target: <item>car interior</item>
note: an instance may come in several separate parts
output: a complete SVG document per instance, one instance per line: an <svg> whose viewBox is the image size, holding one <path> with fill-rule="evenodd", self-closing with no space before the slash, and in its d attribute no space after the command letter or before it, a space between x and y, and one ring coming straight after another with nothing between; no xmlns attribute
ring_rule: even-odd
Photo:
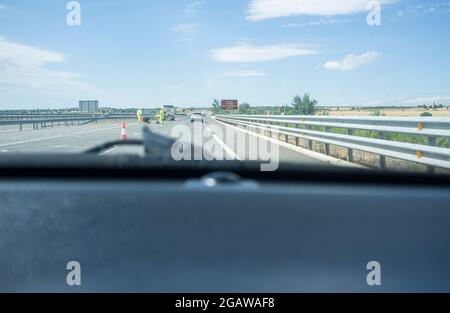
<svg viewBox="0 0 450 313"><path fill-rule="evenodd" d="M450 253L447 246L450 238L449 178L445 176L414 175L350 169L299 168L285 165L274 173L263 173L253 170L259 165L233 162L182 165L166 164L150 165L131 157L100 159L93 155L65 157L62 164L56 155L10 159L1 169L0 196L0 246L3 253L0 262L1 290L21 292L69 292L74 290L65 282L66 264L73 259L81 264L86 277L77 291L116 292L342 292L442 292L449 290ZM382 265L383 285L373 287L366 283L367 265L372 260Z"/></svg>

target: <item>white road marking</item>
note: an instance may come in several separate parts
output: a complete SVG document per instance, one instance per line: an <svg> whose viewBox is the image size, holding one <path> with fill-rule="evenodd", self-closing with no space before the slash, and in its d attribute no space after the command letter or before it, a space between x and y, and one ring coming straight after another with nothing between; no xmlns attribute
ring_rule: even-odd
<svg viewBox="0 0 450 313"><path fill-rule="evenodd" d="M242 159L228 146L216 135L215 135L210 128L206 126L206 130L212 134L214 135L211 136L215 139L228 155L232 158L239 161L242 161Z"/></svg>
<svg viewBox="0 0 450 313"><path fill-rule="evenodd" d="M0 131L0 133L8 133L13 132L17 132L20 130L16 129L18 130L4 130Z"/></svg>
<svg viewBox="0 0 450 313"><path fill-rule="evenodd" d="M60 135L53 136L40 138L27 140L20 141L7 143L5 144L0 144L0 147L6 147L16 145L31 143L42 141L55 139L67 137L71 137L75 135L77 135L95 132L114 129L119 129L121 128L116 126L114 127L96 129L84 131L73 133L72 134Z"/></svg>

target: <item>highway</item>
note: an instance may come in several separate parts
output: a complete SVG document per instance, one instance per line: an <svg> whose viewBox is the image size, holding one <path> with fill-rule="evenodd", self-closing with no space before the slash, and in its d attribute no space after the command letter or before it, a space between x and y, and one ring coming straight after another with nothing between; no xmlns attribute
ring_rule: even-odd
<svg viewBox="0 0 450 313"><path fill-rule="evenodd" d="M0 154L23 153L82 153L88 149L109 141L119 140L121 132L121 121L110 122L92 123L84 125L47 127L35 131L31 127L25 128L21 131L15 126L0 126ZM173 121L166 121L163 126L153 123L147 126L153 131L169 138L175 129L189 130L192 134L202 128L207 131L202 136L202 144L206 153L221 153L226 159L249 160L254 160L255 155L259 158L259 154L256 147L251 144L252 139L259 139L258 144L268 144L267 140L235 129L218 122L211 118L207 118L204 125L192 124L187 117L182 116ZM315 164L327 164L327 163L305 155L280 144L273 150L281 162L295 162ZM143 154L143 149L139 147L122 147L116 146L101 153L102 156L126 153L132 153ZM141 139L141 125L134 121L128 121L126 127L127 139ZM225 133L233 130L238 133L234 147L230 145ZM254 156L250 154L253 148Z"/></svg>

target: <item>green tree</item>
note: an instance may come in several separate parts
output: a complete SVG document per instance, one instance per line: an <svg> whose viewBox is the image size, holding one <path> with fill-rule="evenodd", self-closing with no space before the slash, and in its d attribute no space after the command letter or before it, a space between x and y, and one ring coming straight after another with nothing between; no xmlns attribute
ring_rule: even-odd
<svg viewBox="0 0 450 313"><path fill-rule="evenodd" d="M218 99L214 99L211 105L212 105L214 112L219 112L221 107L220 104L219 100Z"/></svg>
<svg viewBox="0 0 450 313"><path fill-rule="evenodd" d="M297 95L298 96L295 96L292 102L293 110L294 114L305 115L314 115L315 113L318 102L317 100L311 99L309 94L304 94L303 98Z"/></svg>
<svg viewBox="0 0 450 313"><path fill-rule="evenodd" d="M247 103L243 103L239 105L239 114L250 114L251 112L251 106Z"/></svg>

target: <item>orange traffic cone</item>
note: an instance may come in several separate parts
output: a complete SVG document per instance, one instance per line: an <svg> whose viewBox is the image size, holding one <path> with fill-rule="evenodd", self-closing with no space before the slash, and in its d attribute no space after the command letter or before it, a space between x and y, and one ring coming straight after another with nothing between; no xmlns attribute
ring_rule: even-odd
<svg viewBox="0 0 450 313"><path fill-rule="evenodd" d="M120 139L122 140L126 140L127 139L126 130L126 124L124 120L122 123L122 127Z"/></svg>

